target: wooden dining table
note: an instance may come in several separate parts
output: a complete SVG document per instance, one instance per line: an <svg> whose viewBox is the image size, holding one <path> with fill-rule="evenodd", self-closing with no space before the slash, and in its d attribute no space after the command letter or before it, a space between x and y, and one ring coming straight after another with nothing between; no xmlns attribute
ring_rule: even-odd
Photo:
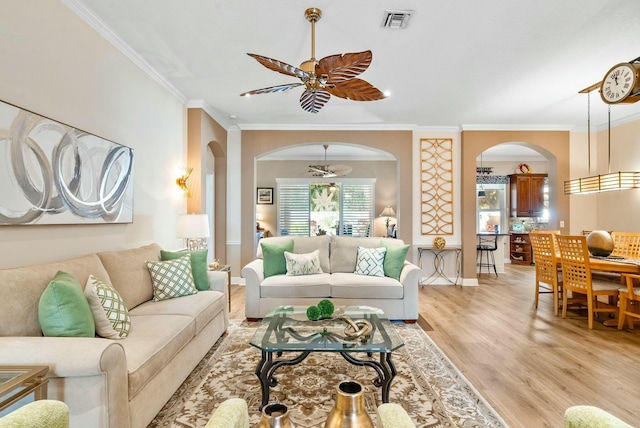
<svg viewBox="0 0 640 428"><path fill-rule="evenodd" d="M592 271L595 271L611 273L617 273L621 274L626 273L640 274L640 263L633 263L621 261L615 261L618 259L606 259L590 257L590 267ZM618 315L613 319L608 319L603 322L603 325L609 327L617 327L618 322L617 319ZM625 283L621 281L621 287L625 287ZM619 260L625 260L624 258Z"/></svg>

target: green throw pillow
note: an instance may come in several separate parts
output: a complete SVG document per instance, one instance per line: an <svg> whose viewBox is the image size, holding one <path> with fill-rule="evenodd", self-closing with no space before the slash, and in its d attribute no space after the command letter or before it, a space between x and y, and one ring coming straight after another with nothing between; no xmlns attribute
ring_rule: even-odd
<svg viewBox="0 0 640 428"><path fill-rule="evenodd" d="M59 337L95 337L95 325L91 309L80 284L73 276L65 272L58 271L40 297L38 309L39 322L44 336Z"/></svg>
<svg viewBox="0 0 640 428"><path fill-rule="evenodd" d="M409 245L388 245L383 240L380 244L387 249L384 261L384 272L385 276L399 280L402 269L409 249Z"/></svg>
<svg viewBox="0 0 640 428"><path fill-rule="evenodd" d="M190 252L192 273L196 287L199 291L210 290L207 271L208 271L207 258L207 249L199 251L194 251ZM187 252L172 252L161 250L161 261L173 260L184 256Z"/></svg>
<svg viewBox="0 0 640 428"><path fill-rule="evenodd" d="M260 243L263 254L263 273L265 278L275 275L282 274L286 274L286 260L284 254L285 251L289 252L293 252L294 240L288 240L290 241L275 243L266 243L262 242Z"/></svg>

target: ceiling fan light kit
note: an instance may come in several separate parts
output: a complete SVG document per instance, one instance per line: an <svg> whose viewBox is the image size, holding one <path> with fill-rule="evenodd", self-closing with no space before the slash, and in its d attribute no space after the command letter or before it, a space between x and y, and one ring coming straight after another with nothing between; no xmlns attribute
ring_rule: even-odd
<svg viewBox="0 0 640 428"><path fill-rule="evenodd" d="M251 53L247 54L255 59L266 68L279 73L299 78L300 82L285 84L253 90L240 94L242 97L257 94L284 92L299 86L304 86L305 90L300 98L300 104L303 110L312 113L317 113L328 101L332 95L341 98L358 101L371 101L383 99L386 95L369 83L356 77L366 71L372 60L372 54L370 50L361 52L330 55L319 60L315 59L315 24L322 16L321 10L317 8L310 8L305 11L305 17L311 24L311 59L302 62L299 68L278 60Z"/></svg>

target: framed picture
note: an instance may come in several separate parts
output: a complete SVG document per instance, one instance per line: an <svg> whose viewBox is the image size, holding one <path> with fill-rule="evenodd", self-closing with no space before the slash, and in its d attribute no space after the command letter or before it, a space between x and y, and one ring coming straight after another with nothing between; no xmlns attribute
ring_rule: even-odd
<svg viewBox="0 0 640 428"><path fill-rule="evenodd" d="M273 204L273 188L257 188L257 204Z"/></svg>

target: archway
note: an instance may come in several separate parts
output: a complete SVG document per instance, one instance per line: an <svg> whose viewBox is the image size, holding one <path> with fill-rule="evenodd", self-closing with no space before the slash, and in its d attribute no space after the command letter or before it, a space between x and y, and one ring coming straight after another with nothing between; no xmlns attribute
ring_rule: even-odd
<svg viewBox="0 0 640 428"><path fill-rule="evenodd" d="M476 234L475 208L476 174L476 158L483 152L489 148L507 142L517 142L533 149L540 153L549 160L549 190L550 204L556 207L550 213L549 226L565 231L569 230L569 198L561 191L564 181L569 180L569 131L464 131L461 138L462 156L462 213L463 285L477 285L475 258Z"/></svg>

